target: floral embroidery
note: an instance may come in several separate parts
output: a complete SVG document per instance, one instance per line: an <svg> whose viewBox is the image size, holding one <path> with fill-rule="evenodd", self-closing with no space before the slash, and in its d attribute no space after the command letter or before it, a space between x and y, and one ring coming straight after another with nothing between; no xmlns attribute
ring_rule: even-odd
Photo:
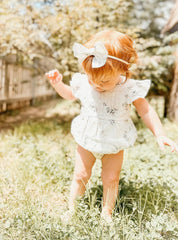
<svg viewBox="0 0 178 240"><path fill-rule="evenodd" d="M132 95L135 95L136 94L136 90L135 89L132 93Z"/></svg>
<svg viewBox="0 0 178 240"><path fill-rule="evenodd" d="M113 108L109 106L104 102L103 105L105 108L107 113L113 115L119 110L117 108Z"/></svg>
<svg viewBox="0 0 178 240"><path fill-rule="evenodd" d="M93 112L97 112L97 110L96 106L95 106L91 104L90 107L91 108Z"/></svg>
<svg viewBox="0 0 178 240"><path fill-rule="evenodd" d="M115 120L110 120L111 125L113 125L117 122Z"/></svg>
<svg viewBox="0 0 178 240"><path fill-rule="evenodd" d="M114 115L118 109L109 107L106 108L107 112L108 113L112 115Z"/></svg>

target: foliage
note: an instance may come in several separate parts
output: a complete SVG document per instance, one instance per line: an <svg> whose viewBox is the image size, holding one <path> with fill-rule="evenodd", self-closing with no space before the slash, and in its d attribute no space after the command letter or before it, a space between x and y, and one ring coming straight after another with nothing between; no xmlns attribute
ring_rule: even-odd
<svg viewBox="0 0 178 240"><path fill-rule="evenodd" d="M114 224L110 226L102 225L100 221L100 216L102 200L102 188L100 175L101 171L101 164L98 160L94 167L92 176L87 188L85 196L77 201L77 211L69 223L65 225L62 216L67 208L67 201L74 167L75 143L69 132L71 123L58 121L56 117L56 119L47 120L29 121L18 126L11 130L0 132L0 224L1 231L0 238L4 240L9 239L36 239L40 240L45 239L76 240L80 239L87 240L93 240L97 239L106 240L116 240L120 239L127 240L143 239L147 240L176 239L177 233L176 206L176 178L177 154L171 153L167 149L163 152L160 151L152 135L147 129L143 128L142 123L137 123L138 134L138 138L134 147L125 151L125 159L121 173L120 181L119 194L113 216ZM164 124L166 130L172 139L176 140L178 127L165 119Z"/></svg>
<svg viewBox="0 0 178 240"><path fill-rule="evenodd" d="M1 45L0 55L7 58L10 55L14 54L17 56L16 60L19 64L30 63L36 70L36 74L41 74L53 68L58 68L64 75L64 80L69 80L72 74L78 70L78 64L72 53L72 46L75 41L83 43L92 35L97 31L108 28L117 30L128 34L135 39L136 47L138 51L140 59L140 63L135 74L135 78L148 78L152 79L152 94L167 95L170 89L171 83L173 76L174 59L172 56L173 47L169 45L169 41L164 40L165 36L160 35L161 30L169 16L171 7L173 6L173 1L169 1L151 0L147 1L137 0L121 1L111 0L96 1L92 0L50 1L37 0L29 1L25 0L21 1L13 0L2 0L0 3L0 30L0 47Z"/></svg>
<svg viewBox="0 0 178 240"><path fill-rule="evenodd" d="M140 63L135 73L136 74L136 78L147 79L151 79L152 81L151 93L154 95L163 95L168 98L172 84L172 80L174 75L175 57L173 55L174 47L161 42L162 40L163 39L157 40L153 38L148 39L138 38L137 42L137 46L139 50L139 61Z"/></svg>
<svg viewBox="0 0 178 240"><path fill-rule="evenodd" d="M141 36L145 38L151 38L149 37L156 38L154 39L160 38L160 33L165 25L167 20L170 16L170 12L173 6L174 2L173 0L169 1L165 0L166 1L154 0L149 0L145 1L141 0L133 0L134 4L134 6L131 10L129 15L129 19L127 19L127 24L132 25L137 25L140 30L141 28Z"/></svg>
<svg viewBox="0 0 178 240"><path fill-rule="evenodd" d="M131 10L130 17L128 20L129 27L131 25L136 25L138 29L137 34L137 38L135 39L139 57L139 64L136 73L136 78L146 79L147 78L152 80L152 85L150 93L153 95L164 95L168 101L170 89L171 89L174 70L175 57L172 55L176 47L175 43L178 38L178 33L175 33L168 36L166 35L162 35L161 32L167 21L170 16L170 12L173 6L174 1L168 1L150 0L146 1L138 0L134 0L135 4L133 9Z"/></svg>
<svg viewBox="0 0 178 240"><path fill-rule="evenodd" d="M117 20L114 25L123 18L125 18L127 7L130 4L122 0L119 4L115 1L84 1L73 1L67 5L63 5L58 1L56 1L52 4L47 4L43 1L15 1L0 1L1 13L0 21L1 25L0 37L1 41L1 56L6 56L9 54L17 54L19 60L27 61L28 60L35 64L39 71L45 71L52 66L56 64L66 77L67 76L71 75L71 71L76 71L77 67L76 61L73 56L72 47L74 41L85 41L88 37L99 29L105 28L105 21L107 21L109 26L113 25L113 19ZM47 63L51 60L51 64ZM39 7L37 8L37 2Z"/></svg>

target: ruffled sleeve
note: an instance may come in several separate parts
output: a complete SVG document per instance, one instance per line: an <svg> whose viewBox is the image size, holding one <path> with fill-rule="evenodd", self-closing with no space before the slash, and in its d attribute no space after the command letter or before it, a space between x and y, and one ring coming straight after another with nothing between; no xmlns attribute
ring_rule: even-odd
<svg viewBox="0 0 178 240"><path fill-rule="evenodd" d="M84 86L84 82L86 79L84 78L86 78L84 74L76 73L73 76L71 82L70 80L70 84L72 91L73 95L77 98L80 99L83 91L82 88L83 84Z"/></svg>
<svg viewBox="0 0 178 240"><path fill-rule="evenodd" d="M129 103L131 103L137 99L141 98L145 98L145 97L147 94L150 88L151 82L152 81L148 79L144 80L136 80L130 79L129 82L127 89L128 91L128 95Z"/></svg>

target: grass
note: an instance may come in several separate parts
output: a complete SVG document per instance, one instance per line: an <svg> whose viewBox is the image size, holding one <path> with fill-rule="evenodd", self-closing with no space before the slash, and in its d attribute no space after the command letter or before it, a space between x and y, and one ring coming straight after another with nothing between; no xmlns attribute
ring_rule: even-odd
<svg viewBox="0 0 178 240"><path fill-rule="evenodd" d="M114 226L104 226L100 224L100 217L102 198L102 185L100 176L101 166L99 159L95 164L91 179L88 184L85 196L77 201L77 210L69 224L64 224L61 218L62 214L67 210L67 202L74 165L74 154L76 145L70 133L70 122L60 122L57 117L52 119L34 120L23 123L17 126L12 130L0 131L0 240L22 240L26 239L31 240L35 239L40 240L97 240L144 240L177 239L177 217L176 213L177 207L176 195L177 197L176 167L178 155L171 153L167 147L163 153L159 149L153 136L141 123L136 123L138 131L138 138L134 147L125 151L125 158L121 174L120 181L119 194L113 216ZM177 138L178 126L164 119L164 125L169 137L175 140Z"/></svg>

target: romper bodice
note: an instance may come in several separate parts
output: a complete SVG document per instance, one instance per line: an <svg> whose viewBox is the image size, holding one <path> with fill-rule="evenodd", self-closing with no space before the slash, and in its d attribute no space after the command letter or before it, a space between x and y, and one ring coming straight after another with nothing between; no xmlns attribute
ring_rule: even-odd
<svg viewBox="0 0 178 240"><path fill-rule="evenodd" d="M130 116L130 107L132 102L137 99L145 97L150 87L150 80L138 80L128 79L124 84L118 85L113 89L109 91L101 92L96 91L89 83L88 80L87 75L78 73L75 73L70 83L74 96L81 101L81 112L72 122L71 128L71 132L75 139L77 143L89 151L103 154L116 153L123 149L127 148L133 145L137 137L137 133L134 125Z"/></svg>

